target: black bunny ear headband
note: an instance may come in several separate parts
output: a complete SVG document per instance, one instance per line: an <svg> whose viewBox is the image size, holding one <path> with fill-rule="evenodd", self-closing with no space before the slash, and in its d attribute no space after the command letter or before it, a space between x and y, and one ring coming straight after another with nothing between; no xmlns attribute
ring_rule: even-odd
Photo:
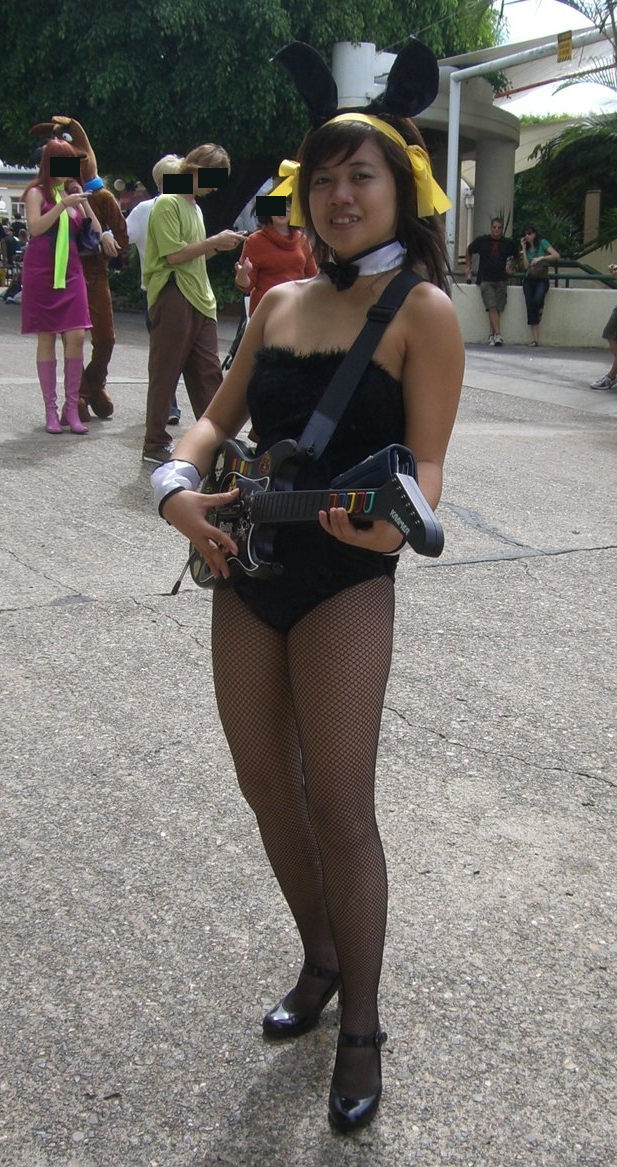
<svg viewBox="0 0 617 1167"><path fill-rule="evenodd" d="M437 61L431 50L419 40L411 39L397 56L391 69L384 93L366 106L362 112L377 115L386 113L401 117L414 117L432 104L438 92L439 74ZM324 60L310 45L294 40L277 52L272 59L287 68L299 93L308 109L312 127L318 127L336 116L338 105L338 92L336 84Z"/></svg>
<svg viewBox="0 0 617 1167"><path fill-rule="evenodd" d="M439 73L437 61L431 50L420 41L412 39L399 53L391 69L385 92L360 111L337 113L338 93L336 84L326 64L316 50L302 42L294 41L280 49L272 59L283 65L289 72L299 93L308 109L312 127L317 128L329 122L358 121L367 123L401 146L407 154L415 178L418 198L418 215L422 217L444 212L452 205L433 178L427 153L418 145L409 146L398 132L379 116L386 113L401 117L413 117L428 107L436 97L439 85ZM296 225L303 225L297 192L299 163L284 159L278 174L285 180L270 193L292 198L291 222Z"/></svg>

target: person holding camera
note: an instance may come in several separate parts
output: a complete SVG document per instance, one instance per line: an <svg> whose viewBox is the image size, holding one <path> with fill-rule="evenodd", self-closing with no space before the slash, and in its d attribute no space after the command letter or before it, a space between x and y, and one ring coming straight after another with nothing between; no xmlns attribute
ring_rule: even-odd
<svg viewBox="0 0 617 1167"><path fill-rule="evenodd" d="M539 328L545 300L549 290L549 260L559 260L560 254L546 239L540 238L537 228L528 224L524 229L523 235L520 241L520 253L525 273L522 286L527 310L527 320L532 332L532 339L529 343L529 347L537 347L539 343Z"/></svg>
<svg viewBox="0 0 617 1167"><path fill-rule="evenodd" d="M147 330L150 332L151 326L147 306L147 296L143 276L149 217L156 200L163 192L164 174L177 173L182 160L178 155L167 154L157 161L152 168L152 176L157 189L157 195L150 199L137 203L127 216L126 223L129 241L137 250L140 268L141 290ZM181 410L177 400L177 395L175 392L169 410L168 425L178 425L181 418Z"/></svg>
<svg viewBox="0 0 617 1167"><path fill-rule="evenodd" d="M86 285L77 245L77 237L84 218L92 219L92 229L100 232L101 228L79 183L73 178L51 176L51 159L74 159L77 153L68 142L53 138L43 149L37 178L25 189L24 196L30 240L25 252L22 275L22 334L37 334L37 371L46 409L46 431L58 435L66 424L74 434L85 434L89 431L79 418L78 405L79 391L83 369L83 351L85 331L91 328ZM60 333L65 353L64 374L65 402L60 419L57 412L56 365L56 337Z"/></svg>
<svg viewBox="0 0 617 1167"><path fill-rule="evenodd" d="M205 144L191 151L181 162L177 173L192 174L193 188L190 194L160 194L152 208L148 223L143 280L146 287L150 324L149 379L146 412L146 424L142 460L159 465L171 459L173 445L166 429L179 378L183 376L195 418L201 417L222 381L216 322L216 301L207 274L206 259L219 252L232 250L244 243L244 235L227 229L207 239L202 213L195 199L209 195L215 187L199 187L199 169L230 169L230 158L222 146Z"/></svg>

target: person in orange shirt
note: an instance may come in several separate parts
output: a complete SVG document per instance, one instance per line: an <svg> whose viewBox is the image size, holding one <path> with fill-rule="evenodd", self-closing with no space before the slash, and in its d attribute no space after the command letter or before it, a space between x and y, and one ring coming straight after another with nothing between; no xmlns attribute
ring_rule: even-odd
<svg viewBox="0 0 617 1167"><path fill-rule="evenodd" d="M258 217L262 227L251 235L245 243L239 261L235 264L236 286L245 296L250 294L249 315L252 315L266 291L275 286L289 281L309 278L315 276L318 270L308 240L300 230L290 225L291 202L288 200L286 214L266 218Z"/></svg>

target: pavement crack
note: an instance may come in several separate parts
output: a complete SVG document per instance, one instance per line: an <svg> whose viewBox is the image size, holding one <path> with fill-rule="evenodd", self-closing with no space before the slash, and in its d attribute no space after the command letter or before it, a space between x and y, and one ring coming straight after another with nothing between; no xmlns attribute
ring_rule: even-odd
<svg viewBox="0 0 617 1167"><path fill-rule="evenodd" d="M36 568L24 560L15 552L9 548L4 550L14 561L27 571L33 574L38 578L43 579L57 587L62 588L73 597L80 597L83 595L78 589L73 587L62 580ZM62 602L61 600L51 601L57 603Z"/></svg>
<svg viewBox="0 0 617 1167"><path fill-rule="evenodd" d="M530 551L536 550L528 545L501 531L486 520L479 513L468 508L451 502L444 502L443 505L474 529L488 535L498 541L516 547Z"/></svg>
<svg viewBox="0 0 617 1167"><path fill-rule="evenodd" d="M467 507L444 500L440 505L450 511L475 530L487 535L495 540L519 550L504 555L475 557L467 560L448 561L447 565L477 562L490 562L495 560L562 555L583 551L616 550L617 544L600 545L591 547L539 548L528 545L502 531L488 521L479 513ZM446 562L430 564L432 566L445 566Z"/></svg>
<svg viewBox="0 0 617 1167"><path fill-rule="evenodd" d="M539 549L535 548L523 548L519 551L506 552L499 554L487 554L457 559L438 559L424 562L421 567L430 569L449 568L455 566L466 566L511 561L516 562L527 559L536 558L547 558L594 552L612 551L617 550L617 544L604 544L588 546L577 546L562 548Z"/></svg>
<svg viewBox="0 0 617 1167"><path fill-rule="evenodd" d="M195 634L190 631L190 625L168 611L159 609L152 606L144 601L134 596L131 598L136 607L141 608L153 615L157 620L162 616L167 620L173 623L184 632L188 632L189 638L193 643L203 650L209 651L210 646L209 642L205 643L198 638Z"/></svg>
<svg viewBox="0 0 617 1167"><path fill-rule="evenodd" d="M492 748L485 748L450 737L446 732L439 730L432 726L419 723L411 719L399 709L389 705L385 705L384 710L392 714L415 731L419 730L435 737L450 746L485 757L491 757L496 751ZM617 782L601 775L567 767L563 765L544 765L534 760L512 753L499 751L500 758L520 763L527 768L547 773L558 773L586 779L592 781L599 782L613 789L617 789Z"/></svg>

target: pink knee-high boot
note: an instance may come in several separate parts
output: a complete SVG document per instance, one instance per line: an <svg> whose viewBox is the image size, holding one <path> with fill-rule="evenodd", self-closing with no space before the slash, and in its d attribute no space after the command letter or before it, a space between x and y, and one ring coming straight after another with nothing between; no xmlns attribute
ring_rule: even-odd
<svg viewBox="0 0 617 1167"><path fill-rule="evenodd" d="M56 375L57 363L55 359L50 361L37 361L37 372L45 405L46 419L46 432L53 434L59 434L63 431L58 417L57 408Z"/></svg>
<svg viewBox="0 0 617 1167"><path fill-rule="evenodd" d="M63 425L69 425L72 433L81 434L88 434L88 427L83 425L79 417L78 406L79 390L83 368L83 360L79 358L66 358L64 364L65 401L60 420Z"/></svg>

